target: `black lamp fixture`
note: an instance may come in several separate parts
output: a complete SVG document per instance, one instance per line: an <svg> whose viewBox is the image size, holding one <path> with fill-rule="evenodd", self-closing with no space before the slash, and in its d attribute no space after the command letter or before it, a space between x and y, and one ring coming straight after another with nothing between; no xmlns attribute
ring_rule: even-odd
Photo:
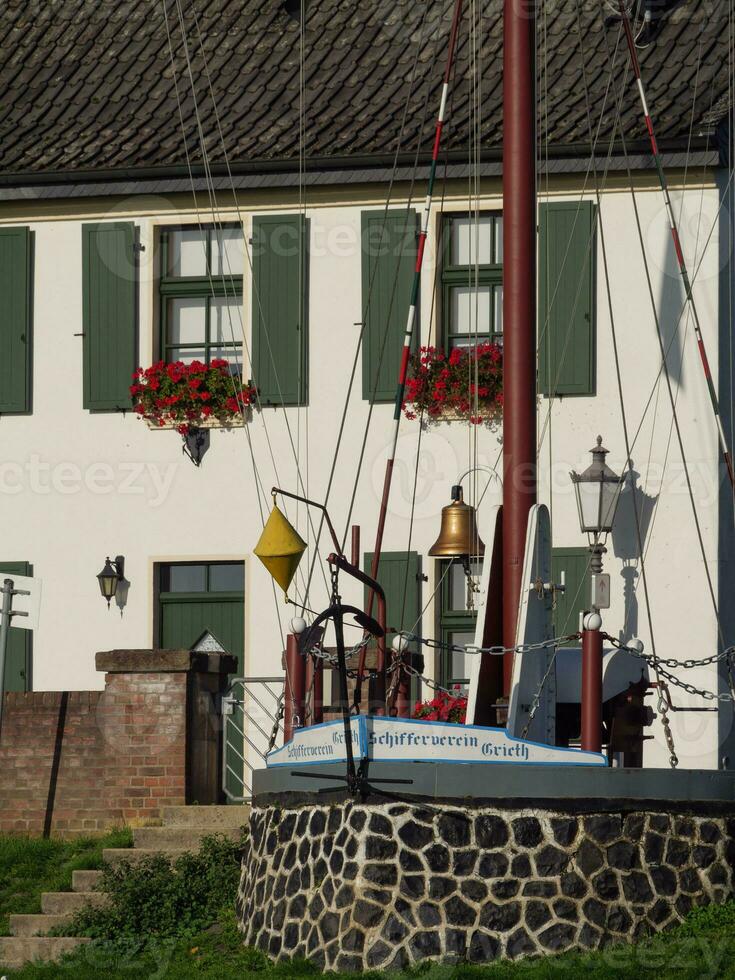
<svg viewBox="0 0 735 980"><path fill-rule="evenodd" d="M602 573L602 555L606 552L605 543L607 536L612 530L623 481L605 462L605 457L609 451L602 446L602 437L598 436L595 448L591 450L593 460L591 465L581 474L571 471L570 476L575 488L581 531L588 535L589 546L592 557L590 567L592 574Z"/></svg>
<svg viewBox="0 0 735 980"><path fill-rule="evenodd" d="M124 567L125 561L124 556L118 555L113 561L107 556L104 568L97 576L101 593L109 608L111 600L115 597L120 582L124 580Z"/></svg>

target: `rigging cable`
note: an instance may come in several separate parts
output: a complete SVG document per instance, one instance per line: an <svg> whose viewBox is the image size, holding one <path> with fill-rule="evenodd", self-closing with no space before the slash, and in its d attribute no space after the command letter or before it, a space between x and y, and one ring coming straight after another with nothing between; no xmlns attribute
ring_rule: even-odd
<svg viewBox="0 0 735 980"><path fill-rule="evenodd" d="M712 409L716 422L722 457L725 463L731 484L735 491L735 472L729 447L723 426L717 394L715 389L688 270L684 256L677 224L674 214L667 181L663 167L655 132L648 106L639 61L628 15L624 0L620 0L620 12L633 70L635 76L660 186L663 195L681 278L691 310L695 333Z"/></svg>
<svg viewBox="0 0 735 980"><path fill-rule="evenodd" d="M344 401L339 427L324 498L324 506L327 506L333 485L338 459L346 424L348 411L358 364L363 346L368 313L370 309L377 270L377 262L372 270L362 313L362 318ZM421 52L423 48L422 44L429 4L425 3L422 16L418 44L415 55L393 160L391 174L382 215L381 240L385 232L390 204L392 200L401 149L407 122L409 106ZM348 513L343 541L343 548L349 527L357 486L357 481ZM321 515L316 536L317 546L320 539L324 523L324 514ZM316 559L316 555L312 560L307 581L307 592L313 575ZM397 279L396 268L388 316L390 318ZM413 194L413 179L406 208L410 208ZM378 371L382 362L384 343L380 354ZM368 418L368 426L372 409L372 398ZM436 52L432 64L436 57Z"/></svg>
<svg viewBox="0 0 735 980"><path fill-rule="evenodd" d="M447 60L437 121L427 193L419 237L415 270L394 407L394 422L390 453L387 461L370 576L375 579L378 571L389 498L405 390L406 378L418 302L421 269L426 242L440 145L456 43L462 9L462 0L456 0L447 54ZM367 605L367 614L371 611L374 594L371 589Z"/></svg>
<svg viewBox="0 0 735 980"><path fill-rule="evenodd" d="M624 131L620 101L617 97L615 102L617 123L620 129L622 146L628 175L637 231L642 255L647 286L652 308L663 371L672 412L672 417L679 447L692 512L708 588L714 611L721 642L724 646L718 606L710 571L700 522L680 427L667 359L667 353L664 343L645 246L644 238ZM605 42L609 59L609 47L605 34Z"/></svg>
<svg viewBox="0 0 735 980"><path fill-rule="evenodd" d="M290 424L264 313L253 271L252 257L246 242L245 253L247 258L254 298L263 327L263 331L281 405L288 438L296 468L297 479L302 493L308 496L301 471L298 452ZM223 151L223 155L238 220L244 226L221 123L198 16L193 2L191 8L193 14L217 131ZM184 29L183 16L180 6L180 0L176 0L188 69L194 107L199 127L205 171L211 185L210 201L213 218L216 223L216 194L199 115L197 98L194 86L193 75ZM256 386L256 398L276 479L280 483L276 461L263 410L263 406ZM240 324L245 350L252 369L252 358L240 312ZM313 519L307 507L306 511L308 528L314 534ZM325 569L320 565L325 588L329 592ZM305 587L304 603L308 599L309 578ZM300 233L300 251L303 247L304 229ZM318 540L316 540L314 562L318 557ZM230 329L234 337L234 329L230 318ZM284 514L288 510L284 502ZM303 295L299 301L303 305Z"/></svg>

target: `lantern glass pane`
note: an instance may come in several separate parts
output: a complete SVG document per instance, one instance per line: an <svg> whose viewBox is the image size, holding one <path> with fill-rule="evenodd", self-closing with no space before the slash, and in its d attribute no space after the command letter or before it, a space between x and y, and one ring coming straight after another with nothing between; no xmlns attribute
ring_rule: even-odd
<svg viewBox="0 0 735 980"><path fill-rule="evenodd" d="M601 483L581 481L575 484L578 497L578 502L580 514L580 520L583 531L593 533L599 530L600 502Z"/></svg>
<svg viewBox="0 0 735 980"><path fill-rule="evenodd" d="M612 529L620 491L620 484L617 482L605 482L601 486L600 530L610 532Z"/></svg>

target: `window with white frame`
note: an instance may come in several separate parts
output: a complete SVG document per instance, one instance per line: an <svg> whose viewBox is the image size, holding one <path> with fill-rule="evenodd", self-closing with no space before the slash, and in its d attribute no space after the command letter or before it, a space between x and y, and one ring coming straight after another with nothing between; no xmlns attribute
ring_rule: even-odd
<svg viewBox="0 0 735 980"><path fill-rule="evenodd" d="M160 240L161 358L167 362L181 361L187 363L197 360L207 363L216 357L230 361L233 371L242 372L243 331L242 326L244 254L244 238L241 224L212 227L182 227L162 230Z"/></svg>
<svg viewBox="0 0 735 980"><path fill-rule="evenodd" d="M445 217L442 237L443 245L442 288L444 332L444 344L447 349L474 346L479 343L490 342L502 344L503 332L503 296L502 273L503 251L503 218L499 213L483 213L478 216L473 214L453 214Z"/></svg>

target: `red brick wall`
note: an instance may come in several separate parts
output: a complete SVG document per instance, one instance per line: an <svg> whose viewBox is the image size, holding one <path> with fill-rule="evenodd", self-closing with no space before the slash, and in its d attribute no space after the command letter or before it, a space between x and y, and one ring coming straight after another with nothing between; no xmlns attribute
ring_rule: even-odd
<svg viewBox="0 0 735 980"><path fill-rule="evenodd" d="M107 673L105 692L6 694L0 739L0 831L40 833L45 831L68 835L105 830L115 824L139 822L160 817L162 806L186 803L187 671L168 673Z"/></svg>

